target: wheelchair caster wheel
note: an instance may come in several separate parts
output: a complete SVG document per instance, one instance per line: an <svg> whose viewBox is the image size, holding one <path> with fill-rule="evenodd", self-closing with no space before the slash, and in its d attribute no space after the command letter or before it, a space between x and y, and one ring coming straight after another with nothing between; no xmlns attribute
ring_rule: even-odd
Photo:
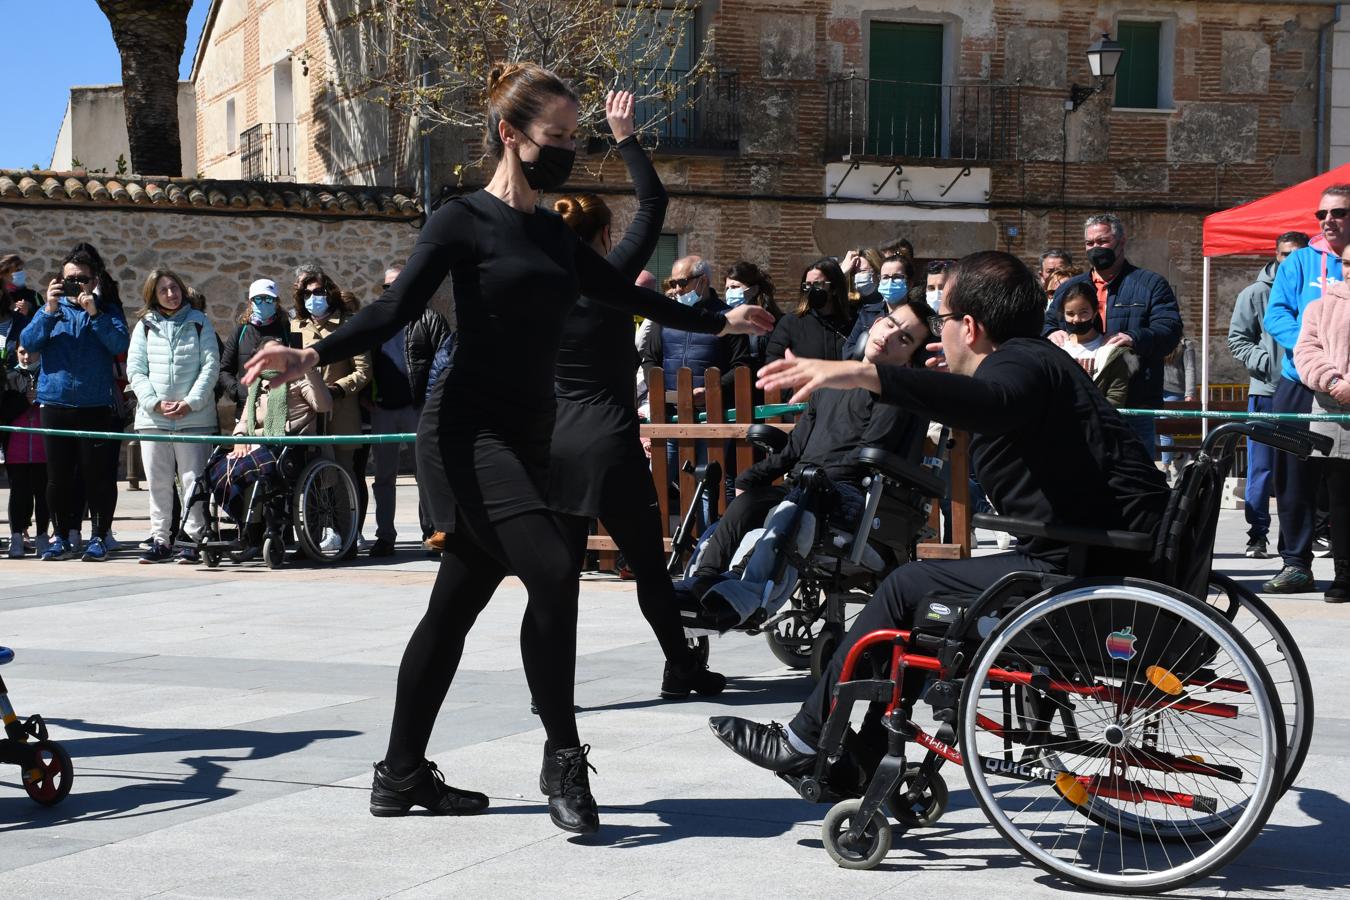
<svg viewBox="0 0 1350 900"><path fill-rule="evenodd" d="M822 840L829 855L840 867L859 870L871 869L877 866L890 850L892 841L892 828L880 811L875 812L861 830L861 834L855 839L850 839L849 834L862 803L861 799L850 799L837 804L830 809L822 824Z"/></svg>
<svg viewBox="0 0 1350 900"><path fill-rule="evenodd" d="M814 640L811 651L810 670L812 678L817 680L822 677L842 640L842 635L836 626L827 625Z"/></svg>
<svg viewBox="0 0 1350 900"><path fill-rule="evenodd" d="M55 742L44 740L33 746L34 766L23 771L23 783L26 791L32 800L43 806L54 806L68 795L73 781L73 766L71 758L61 745Z"/></svg>
<svg viewBox="0 0 1350 900"><path fill-rule="evenodd" d="M911 827L931 827L937 824L947 807L949 799L948 789L941 775L935 771L927 776L925 786L920 790L915 790L914 786L920 775L920 766L914 765L907 767L906 774L892 795L888 804L893 817L902 824Z"/></svg>
<svg viewBox="0 0 1350 900"><path fill-rule="evenodd" d="M208 568L216 568L220 565L221 559L221 555L218 551L210 550L201 550L200 555L204 565Z"/></svg>
<svg viewBox="0 0 1350 900"><path fill-rule="evenodd" d="M281 540L277 538L268 538L264 540L263 551L263 557L268 568L273 569L279 568L284 564L285 548Z"/></svg>

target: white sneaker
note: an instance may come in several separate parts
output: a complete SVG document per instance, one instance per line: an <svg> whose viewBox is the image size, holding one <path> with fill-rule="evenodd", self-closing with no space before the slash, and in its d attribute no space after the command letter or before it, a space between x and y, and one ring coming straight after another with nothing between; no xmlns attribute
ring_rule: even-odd
<svg viewBox="0 0 1350 900"><path fill-rule="evenodd" d="M14 532L11 535L8 554L10 558L15 559L23 558L25 554L24 542L22 533Z"/></svg>
<svg viewBox="0 0 1350 900"><path fill-rule="evenodd" d="M1000 531L995 533L995 540L999 550L1004 551L1011 549L1013 542L1013 536L1009 533Z"/></svg>
<svg viewBox="0 0 1350 900"><path fill-rule="evenodd" d="M359 552L366 552L375 543L367 540L363 534L358 534L355 544Z"/></svg>
<svg viewBox="0 0 1350 900"><path fill-rule="evenodd" d="M334 553L341 549L342 544L342 540L335 530L328 528L324 528L323 532L323 536L319 544L319 549L325 553Z"/></svg>

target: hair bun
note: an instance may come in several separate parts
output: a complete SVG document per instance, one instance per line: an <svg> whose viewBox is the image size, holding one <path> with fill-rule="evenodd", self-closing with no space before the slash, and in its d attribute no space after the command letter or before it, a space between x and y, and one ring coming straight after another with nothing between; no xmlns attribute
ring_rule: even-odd
<svg viewBox="0 0 1350 900"><path fill-rule="evenodd" d="M490 98L496 92L503 83L521 70L522 64L516 63L497 62L489 71L487 89Z"/></svg>

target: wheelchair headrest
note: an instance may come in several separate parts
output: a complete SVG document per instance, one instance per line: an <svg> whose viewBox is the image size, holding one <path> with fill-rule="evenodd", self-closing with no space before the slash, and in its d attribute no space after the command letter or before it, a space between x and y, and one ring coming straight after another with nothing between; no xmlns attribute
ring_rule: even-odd
<svg viewBox="0 0 1350 900"><path fill-rule="evenodd" d="M877 448L868 447L857 450L856 457L861 464L891 480L918 491L926 497L941 497L945 491L945 484L942 478L926 467L911 462L893 453Z"/></svg>

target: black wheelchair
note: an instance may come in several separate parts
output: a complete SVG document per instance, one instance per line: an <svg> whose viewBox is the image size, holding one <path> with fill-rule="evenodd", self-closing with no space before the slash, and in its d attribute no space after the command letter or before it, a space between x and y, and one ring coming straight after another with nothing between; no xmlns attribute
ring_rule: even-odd
<svg viewBox="0 0 1350 900"><path fill-rule="evenodd" d="M216 568L224 558L240 564L260 556L270 569L284 565L288 547L295 547L314 563L331 564L349 554L357 538L358 496L351 474L316 448L300 445L263 445L272 458L247 484L229 485L232 470L228 447L218 448L210 457L185 508L179 534L186 534L187 512L200 502L206 509L206 525L194 545L206 567Z"/></svg>
<svg viewBox="0 0 1350 900"><path fill-rule="evenodd" d="M41 716L34 714L21 721L9 700L5 682L0 677L0 723L3 723L4 737L0 739L0 764L13 764L20 768L22 785L29 797L42 806L52 806L62 801L70 792L74 777L72 760L67 751L58 743L50 739L46 725ZM0 667L11 662L16 654L9 648L0 646Z"/></svg>
<svg viewBox="0 0 1350 900"><path fill-rule="evenodd" d="M1093 889L1130 893L1171 890L1212 872L1238 855L1261 830L1278 798L1293 783L1307 751L1314 714L1308 673L1292 638L1274 613L1252 593L1210 570L1222 491L1237 439L1243 435L1303 457L1330 444L1320 436L1286 426L1227 424L1212 431L1174 489L1157 535L1088 529L990 516L976 516L976 526L1071 544L1070 576L1014 572L975 597L934 596L921 605L910 628L872 632L849 650L811 774L784 777L806 800L835 802L821 826L826 850L841 867L875 867L891 848L893 828L883 809L904 828L930 827L940 819L948 799L940 768L947 762L962 766L977 802L992 824L1027 858L1062 880ZM860 702L884 739L885 753L861 779L839 775L846 745L858 746L849 715ZM1111 578L1085 576L1090 547L1132 552L1149 561L1138 571ZM913 720L916 703L929 705L936 726L931 734ZM922 753L916 762L905 755L911 744Z"/></svg>
<svg viewBox="0 0 1350 900"><path fill-rule="evenodd" d="M690 576L698 550L682 539L692 524L684 521L674 536L671 569L679 572L683 550L694 549L684 567L685 580L676 584L686 636L707 660L710 637L734 631L752 635L763 634L776 659L792 669L808 669L817 679L829 663L846 630L848 604L865 604L885 577L898 566L915 558L917 544L927 536L925 530L932 502L943 495L944 482L933 466L941 466L940 460L921 466L886 451L865 447L855 457L864 470L865 507L855 527L847 529L824 514L832 486L823 468L808 465L786 477L788 485L803 488L799 507L816 513L816 529L810 551L801 556L791 547L780 552L780 570L790 566L797 570L795 589L781 609L760 608L744 620L718 614L691 587ZM778 452L787 443L788 433L767 424L750 426L746 439L768 452ZM691 511L699 508L704 491L720 489L721 473L714 462L698 470L699 480Z"/></svg>

